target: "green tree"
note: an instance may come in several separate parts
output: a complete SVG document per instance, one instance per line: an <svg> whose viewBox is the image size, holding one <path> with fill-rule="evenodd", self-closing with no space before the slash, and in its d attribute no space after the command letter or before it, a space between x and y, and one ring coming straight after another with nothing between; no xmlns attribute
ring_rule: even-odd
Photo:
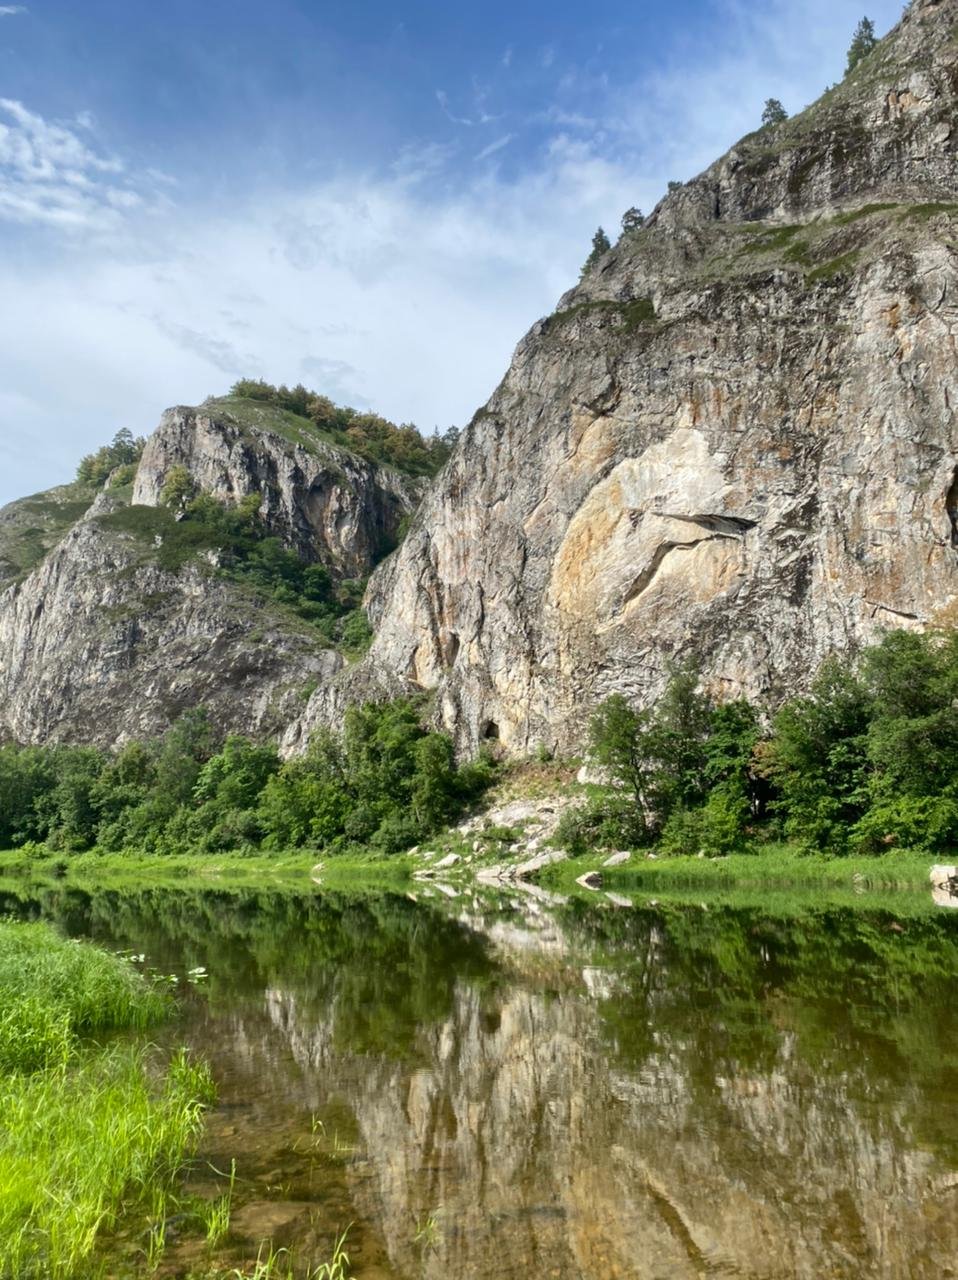
<svg viewBox="0 0 958 1280"><path fill-rule="evenodd" d="M170 468L165 477L160 493L160 500L161 504L177 512L184 511L196 494L196 485L190 473L186 467L180 464L176 464Z"/></svg>
<svg viewBox="0 0 958 1280"><path fill-rule="evenodd" d="M868 762L867 735L871 708L867 691L850 663L834 658L823 663L807 696L786 702L773 719L773 736L761 756L761 769L777 791L775 807L782 818L785 834L808 848L842 850L846 847L848 828L861 817L867 805Z"/></svg>
<svg viewBox="0 0 958 1280"><path fill-rule="evenodd" d="M604 229L600 225L593 237L591 251L583 266L581 274L586 274L611 248L611 243Z"/></svg>
<svg viewBox="0 0 958 1280"><path fill-rule="evenodd" d="M855 30L847 55L846 74L850 73L875 47L878 42L875 32L874 22L866 16L861 19Z"/></svg>
<svg viewBox="0 0 958 1280"><path fill-rule="evenodd" d="M633 234L643 227L645 221L645 217L641 210L633 206L626 211L622 217L621 223L622 235L628 235Z"/></svg>
<svg viewBox="0 0 958 1280"><path fill-rule="evenodd" d="M130 468L139 460L145 446L145 439L134 437L129 429L123 428L118 431L110 444L102 447L94 453L83 457L78 467L77 480L82 483L101 487L116 468Z"/></svg>
<svg viewBox="0 0 958 1280"><path fill-rule="evenodd" d="M764 105L761 119L762 127L768 127L777 125L784 122L788 119L788 114L783 105L780 101L774 98L769 98Z"/></svg>

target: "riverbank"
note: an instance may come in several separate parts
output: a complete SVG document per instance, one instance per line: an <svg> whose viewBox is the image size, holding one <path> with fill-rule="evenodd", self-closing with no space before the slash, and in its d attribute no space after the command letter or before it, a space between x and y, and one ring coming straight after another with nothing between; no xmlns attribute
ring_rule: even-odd
<svg viewBox="0 0 958 1280"><path fill-rule="evenodd" d="M757 852L710 859L693 857L648 858L641 852L616 865L608 866L609 854L586 855L547 866L538 877L540 883L559 890L573 891L582 877L597 877L603 888L651 892L690 889L704 890L812 888L858 890L929 890L929 873L935 859L927 855L901 851L877 857L829 857L805 854L791 846L770 846Z"/></svg>
<svg viewBox="0 0 958 1280"><path fill-rule="evenodd" d="M852 891L928 890L932 857L902 850L871 858L811 856L789 846L769 846L752 853L717 858L681 857L649 857L643 852L632 853L628 859L608 867L608 851L568 858L540 845L504 847L499 837L467 840L457 829L452 838L433 841L434 848L389 857L372 853L365 857L337 858L299 851L283 855L179 855L162 857L131 854L25 855L16 851L0 852L0 880L32 880L80 887L173 886L287 887L298 890L309 884L331 888L367 885L404 890L431 880L459 885L476 881L489 887L524 880L558 892L589 893L590 885L578 883L584 878L597 877L592 887L654 895L674 891L831 889ZM443 851L454 844L461 852Z"/></svg>
<svg viewBox="0 0 958 1280"><path fill-rule="evenodd" d="M170 1013L173 1005L160 985L137 972L129 961L85 943L64 940L47 924L0 922L0 1255L4 1277L41 1275L66 1280L97 1271L92 1258L103 1240L120 1228L148 1236L144 1250L148 1263L156 1252L155 1223L165 1220L167 1200L184 1161L195 1145L205 1105L214 1093L208 1071L181 1052L160 1063L142 1038L147 1029ZM103 1047L100 1036L125 1031L141 1036L140 1043L123 1039Z"/></svg>

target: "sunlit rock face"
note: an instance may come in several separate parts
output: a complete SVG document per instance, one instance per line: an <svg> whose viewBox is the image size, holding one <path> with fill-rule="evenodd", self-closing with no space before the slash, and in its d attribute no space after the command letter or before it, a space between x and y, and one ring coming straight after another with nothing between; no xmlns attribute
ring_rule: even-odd
<svg viewBox="0 0 958 1280"><path fill-rule="evenodd" d="M521 341L505 379L465 432L457 452L433 486L402 549L374 577L368 602L379 632L367 665L348 676L338 699L320 690L297 733L337 714L340 701L374 688L437 690L439 717L467 747L494 736L512 750L577 748L595 700L616 691L644 704L659 695L670 658L694 655L716 693L773 699L802 687L824 655L872 640L882 627L921 627L954 618L958 579L958 432L954 411L958 391L955 227L958 174L955 121L957 0L913 4L894 33L852 75L797 119L747 137L703 175L665 198L640 233L626 237Z"/></svg>

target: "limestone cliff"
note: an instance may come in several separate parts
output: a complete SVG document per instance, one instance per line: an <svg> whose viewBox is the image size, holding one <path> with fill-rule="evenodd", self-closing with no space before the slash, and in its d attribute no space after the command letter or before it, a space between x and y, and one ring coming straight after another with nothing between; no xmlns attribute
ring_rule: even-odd
<svg viewBox="0 0 958 1280"><path fill-rule="evenodd" d="M378 632L368 661L333 689L319 690L287 740L294 746L346 699L370 690L437 690L437 714L467 748L491 736L518 752L542 743L564 750L576 747L595 701L616 690L642 703L661 691L670 658L693 654L717 690L767 699L801 687L827 652L866 643L882 626L927 626L953 617L958 585L958 362L958 174L955 112L958 83L958 0L916 0L899 25L852 74L800 116L747 137L701 176L666 197L639 232L625 236L520 344L502 384L473 420L428 495L402 548L377 571L367 599Z"/></svg>
<svg viewBox="0 0 958 1280"><path fill-rule="evenodd" d="M107 744L160 733L185 709L203 704L224 730L276 735L300 713L311 690L331 679L346 663L317 630L288 610L221 574L216 552L183 542L173 516L158 509L163 484L173 466L187 467L197 487L228 504L256 491L266 528L305 559L324 562L336 577L363 577L398 536L399 526L418 501L422 483L368 462L316 436L302 420L247 402L226 401L168 411L145 449L131 490L108 487L98 495L74 485L9 506L0 518L0 650L0 736L23 742L67 740Z"/></svg>

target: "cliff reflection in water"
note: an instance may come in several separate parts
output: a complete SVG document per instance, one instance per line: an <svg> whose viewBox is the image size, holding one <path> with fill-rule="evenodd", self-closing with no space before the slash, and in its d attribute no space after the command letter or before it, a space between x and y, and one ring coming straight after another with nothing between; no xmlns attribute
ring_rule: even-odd
<svg viewBox="0 0 958 1280"><path fill-rule="evenodd" d="M154 893L134 896L51 894L40 905L78 930L147 949L160 963L209 967L211 989L195 1001L188 1030L222 1081L222 1104L210 1125L210 1154L221 1160L232 1154L263 1200L293 1199L302 1212L286 1217L290 1241L356 1221L356 1276L560 1277L943 1277L957 1274L958 1244L958 1024L952 995L958 966L958 922L945 913L896 917L881 911L670 906L623 908L574 902L548 912L532 902L423 904L397 896ZM336 1117L351 1152L332 1175L275 1188L309 1116Z"/></svg>

